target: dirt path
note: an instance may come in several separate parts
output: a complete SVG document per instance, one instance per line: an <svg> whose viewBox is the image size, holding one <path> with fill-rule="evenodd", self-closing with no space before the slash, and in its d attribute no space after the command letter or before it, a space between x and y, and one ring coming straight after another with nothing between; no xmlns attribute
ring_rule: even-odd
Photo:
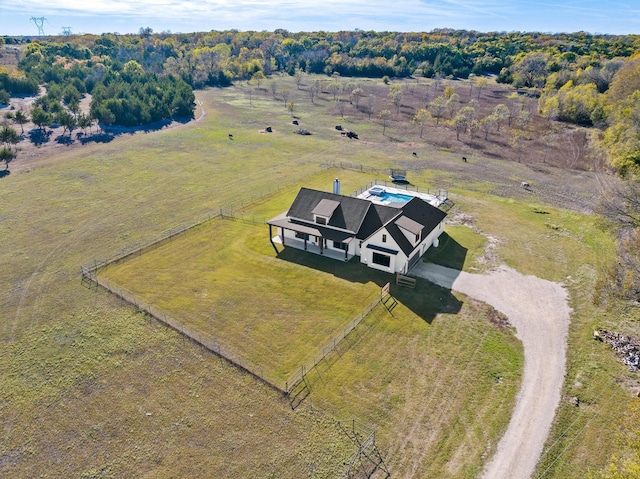
<svg viewBox="0 0 640 479"><path fill-rule="evenodd" d="M416 275L427 279L443 287L455 290L487 303L506 315L517 331L516 335L523 343L525 360L522 384L508 429L498 445L497 452L484 469L483 477L489 479L527 479L531 477L541 454L558 405L565 373L566 348L570 311L567 301L567 293L561 285L532 276L524 276L512 269L503 266L488 274L470 274L436 265L422 263L411 272Z"/></svg>

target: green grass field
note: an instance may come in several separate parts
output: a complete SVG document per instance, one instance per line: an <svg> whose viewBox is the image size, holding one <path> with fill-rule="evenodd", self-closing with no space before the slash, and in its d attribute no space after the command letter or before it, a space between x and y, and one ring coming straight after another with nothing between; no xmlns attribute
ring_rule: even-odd
<svg viewBox="0 0 640 479"><path fill-rule="evenodd" d="M344 160L382 169L395 165L409 147L403 137L395 142L383 137L381 128L362 119L338 119L329 102L306 106L301 95L297 115L313 136L294 135L286 109L268 95L249 104L242 87L199 92L206 114L200 121L167 130L117 138L110 143L73 148L45 155L42 165L0 179L0 378L0 477L338 477L355 448L331 420L356 418L376 428L378 444L394 477L474 477L488 458L508 422L520 379L522 350L512 331L495 328L487 306L421 281L415 290L394 290L400 303L392 315L378 307L310 379L311 395L293 412L287 401L271 389L100 290L89 290L80 284L79 265L112 256L130 245L147 243L169 228L201 217L235 201L286 186L250 213L266 218L285 209L301 185L327 189L338 175L347 194L372 178L360 173L322 169L321 163ZM567 284L574 312L569 337L569 361L563 401L539 471L546 478L577 478L604 467L613 452L623 458L631 451L618 440L620 423L633 399L627 386L633 379L604 346L589 339L594 327L615 324L635 325L634 312L594 305L591 294L603 269L615 259L614 242L585 215L463 190L461 185L450 190L458 211L475 217L475 233L458 226L447 230L457 256L454 262L470 272L481 269L486 234L497 239L494 258L524 273ZM221 251L231 259L248 256L251 271L224 270L224 258L212 254L197 230L167 245L185 245L143 268L149 278L165 280L161 289L140 293L161 296L162 307L202 321L218 310L222 316L256 312L236 297L259 275L256 293L277 292L280 283L265 281L278 267L290 285L314 275L295 262L280 266L268 241L268 230L225 222L211 227L212 236L242 238ZM333 289L338 285L361 300L340 299L329 309L327 300L303 309L306 296L290 299L296 314L318 307L327 321L325 335L360 308L377 286L351 283L322 270L326 283L315 287ZM177 280L188 274L170 265L190 259L207 258L193 274L208 287L196 291ZM438 188L435 177L454 182L455 171L421 170L411 180L421 186ZM331 128L340 121L355 130L372 132L366 141L354 142L338 137ZM297 361L280 359L269 347L255 354L268 357L280 375ZM124 262L121 271L111 271L121 282L135 276ZM227 324L230 337L237 337L249 323ZM578 394L584 406L576 409L567 399ZM236 305L215 301L215 294L226 294ZM276 131L270 134L259 133L268 124ZM341 311L332 320L329 310ZM293 345L302 354L307 346Z"/></svg>

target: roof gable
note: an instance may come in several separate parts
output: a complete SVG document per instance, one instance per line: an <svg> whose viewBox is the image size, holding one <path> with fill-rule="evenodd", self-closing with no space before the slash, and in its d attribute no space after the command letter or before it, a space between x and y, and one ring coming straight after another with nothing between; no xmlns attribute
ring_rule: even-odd
<svg viewBox="0 0 640 479"><path fill-rule="evenodd" d="M341 205L338 201L332 200L325 198L320 201L312 211L313 214L329 218L333 215L334 211Z"/></svg>
<svg viewBox="0 0 640 479"><path fill-rule="evenodd" d="M414 198L401 207L402 215L398 219L389 223L386 227L389 232L398 245L407 256L414 250L417 245L411 243L400 229L401 227L408 230L407 226L413 228L421 227L421 238L424 239L443 221L447 214L443 211L418 198Z"/></svg>
<svg viewBox="0 0 640 479"><path fill-rule="evenodd" d="M411 219L403 215L395 221L398 226L412 234L417 235L421 233L423 229L423 225Z"/></svg>

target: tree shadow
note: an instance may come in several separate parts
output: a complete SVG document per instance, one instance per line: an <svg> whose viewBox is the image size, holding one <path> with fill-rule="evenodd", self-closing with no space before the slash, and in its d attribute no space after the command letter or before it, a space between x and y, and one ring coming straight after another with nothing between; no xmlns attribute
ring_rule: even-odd
<svg viewBox="0 0 640 479"><path fill-rule="evenodd" d="M28 131L29 139L34 146L40 146L48 142L50 137L52 133L50 130L45 132L45 131L39 128L36 128Z"/></svg>
<svg viewBox="0 0 640 479"><path fill-rule="evenodd" d="M68 146L73 144L75 142L71 136L63 135L56 136L55 141L56 143Z"/></svg>
<svg viewBox="0 0 640 479"><path fill-rule="evenodd" d="M0 170L0 178L3 178L11 174L10 170L6 169L4 170Z"/></svg>
<svg viewBox="0 0 640 479"><path fill-rule="evenodd" d="M108 143L112 141L116 136L116 135L109 133L103 132L87 135L83 135L80 139L80 143L84 145L88 143Z"/></svg>

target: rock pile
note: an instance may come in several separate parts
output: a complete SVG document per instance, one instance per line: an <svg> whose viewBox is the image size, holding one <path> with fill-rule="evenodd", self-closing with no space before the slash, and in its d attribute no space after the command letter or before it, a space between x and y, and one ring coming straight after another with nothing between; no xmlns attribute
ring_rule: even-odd
<svg viewBox="0 0 640 479"><path fill-rule="evenodd" d="M617 333L608 331L604 329L599 329L595 331L594 330L593 339L605 342L613 348L622 359L623 363L628 366L631 371L640 371L640 341L637 337L624 335Z"/></svg>

